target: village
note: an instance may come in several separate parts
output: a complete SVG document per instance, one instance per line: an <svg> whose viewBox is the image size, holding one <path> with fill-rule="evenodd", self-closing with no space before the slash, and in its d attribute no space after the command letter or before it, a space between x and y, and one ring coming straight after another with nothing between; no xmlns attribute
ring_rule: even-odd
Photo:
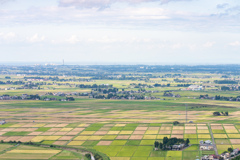
<svg viewBox="0 0 240 160"><path fill-rule="evenodd" d="M227 153L227 151L226 151L219 155L213 155L215 154L209 155L204 155L202 158L201 156L201 160L230 160L240 155L240 151L237 147L236 149L229 148ZM199 147L201 151L206 151L215 150L216 148L216 147L210 140L206 140L206 141L201 140L200 143Z"/></svg>

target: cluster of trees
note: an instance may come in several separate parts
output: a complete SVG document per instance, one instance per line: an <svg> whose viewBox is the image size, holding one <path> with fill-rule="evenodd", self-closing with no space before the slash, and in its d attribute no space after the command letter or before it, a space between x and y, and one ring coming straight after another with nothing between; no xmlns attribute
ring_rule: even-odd
<svg viewBox="0 0 240 160"><path fill-rule="evenodd" d="M229 115L228 111L226 112L220 112L222 113L218 112L214 112L213 115L216 116L222 116L220 115L224 116L228 116Z"/></svg>
<svg viewBox="0 0 240 160"><path fill-rule="evenodd" d="M227 80L215 80L214 83L219 84L238 84L238 82L237 81Z"/></svg>
<svg viewBox="0 0 240 160"><path fill-rule="evenodd" d="M192 107L189 109L200 108L206 108L208 106L194 106L196 107Z"/></svg>
<svg viewBox="0 0 240 160"><path fill-rule="evenodd" d="M117 99L124 99L122 98L127 99L129 99L129 97L134 97L134 99L144 99L146 98L142 95L130 95L132 96L125 94L127 95L120 95L109 93L107 96L103 95L93 95L93 98L100 99L112 99L110 98Z"/></svg>
<svg viewBox="0 0 240 160"><path fill-rule="evenodd" d="M66 97L66 100L69 101L74 101L76 100L72 97Z"/></svg>
<svg viewBox="0 0 240 160"><path fill-rule="evenodd" d="M177 84L177 87L188 87L192 84Z"/></svg>
<svg viewBox="0 0 240 160"><path fill-rule="evenodd" d="M238 156L232 159L233 160L240 160L240 156Z"/></svg>
<svg viewBox="0 0 240 160"><path fill-rule="evenodd" d="M240 90L240 85L238 88L237 86L233 87L222 86L221 89L221 90L225 91L236 90Z"/></svg>
<svg viewBox="0 0 240 160"><path fill-rule="evenodd" d="M0 84L7 84L18 85L22 85L26 83L22 81L9 81L9 80L5 82L1 81L0 80Z"/></svg>
<svg viewBox="0 0 240 160"><path fill-rule="evenodd" d="M154 147L161 150L171 150L173 145L180 144L185 144L185 146L188 146L190 142L189 139L183 140L185 139L171 138L169 139L168 137L164 137L163 140L163 144L161 141L160 143L157 141L154 142Z"/></svg>
<svg viewBox="0 0 240 160"><path fill-rule="evenodd" d="M81 85L76 85L76 87L83 88L111 88L114 86L110 85L104 85L106 84L99 85L95 84L91 85L79 84Z"/></svg>
<svg viewBox="0 0 240 160"><path fill-rule="evenodd" d="M234 97L226 97L218 95L218 97L216 94L215 99L215 100L219 100L232 101L238 101L240 98L240 96Z"/></svg>
<svg viewBox="0 0 240 160"><path fill-rule="evenodd" d="M130 85L134 86L134 88L153 88L153 86L151 85L144 84L140 83L136 84L137 83L131 83ZM161 84L160 85L161 87Z"/></svg>
<svg viewBox="0 0 240 160"><path fill-rule="evenodd" d="M97 89L97 91L102 92L103 92L103 94L111 93L115 93L119 91L118 90L117 88L111 88L109 89Z"/></svg>
<svg viewBox="0 0 240 160"><path fill-rule="evenodd" d="M183 78L182 80L177 78L173 80L176 82L185 82L185 80Z"/></svg>
<svg viewBox="0 0 240 160"><path fill-rule="evenodd" d="M97 152L94 156L94 159L97 160L103 160L103 159ZM85 157L89 160L91 160L91 154L87 153L86 155L85 153Z"/></svg>
<svg viewBox="0 0 240 160"><path fill-rule="evenodd" d="M152 86L157 87L170 87L172 85L170 83L166 85L164 84L162 85L157 83Z"/></svg>

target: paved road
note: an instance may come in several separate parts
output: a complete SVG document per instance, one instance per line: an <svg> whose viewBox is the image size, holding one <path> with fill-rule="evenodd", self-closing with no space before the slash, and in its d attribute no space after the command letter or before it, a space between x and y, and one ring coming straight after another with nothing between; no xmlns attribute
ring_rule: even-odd
<svg viewBox="0 0 240 160"><path fill-rule="evenodd" d="M218 155L217 147L216 146L213 135L210 124L208 123L209 128L212 139L212 142L214 147L215 155Z"/></svg>

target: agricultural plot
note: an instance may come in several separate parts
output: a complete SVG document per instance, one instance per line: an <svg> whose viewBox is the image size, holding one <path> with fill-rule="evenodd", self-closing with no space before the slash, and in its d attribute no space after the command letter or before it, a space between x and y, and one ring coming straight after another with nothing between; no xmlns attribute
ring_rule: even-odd
<svg viewBox="0 0 240 160"><path fill-rule="evenodd" d="M21 124L16 123L11 125L3 125L0 130L6 132L0 136L1 140L6 141L20 141L25 142L29 141L39 143L46 145L55 145L75 147L82 147L94 149L107 155L112 159L170 159L192 159L189 157L194 157L196 158L200 156L204 153L199 150L199 141L211 140L212 138L210 133L210 129L212 130L214 139L219 153L223 152L229 147L235 147L240 146L240 134L235 132L237 127L233 125L225 127L225 124L190 124L175 126L171 124L159 123L144 123L140 124L132 123L111 123L75 124L77 125L69 124L56 124L51 126L54 126L49 128L50 124L38 125L41 127L31 127L35 129L30 132L30 126L27 123ZM174 138L172 137L189 139L191 146L182 151L155 151L153 145L156 140L162 143L163 137ZM4 158L10 157L14 159L14 155L25 154L29 154L30 159L34 153L39 158L40 154L42 159L46 159L53 157L56 159L60 159L68 156L74 158L78 158L71 153L55 151L39 151L33 150L30 154L30 149L16 149L0 155ZM75 135L66 135L73 131L77 131ZM59 131L68 133L56 135ZM25 133L23 130L27 129L29 132ZM25 125L29 128L21 127ZM68 126L76 126L70 128ZM52 156L57 154L59 156Z"/></svg>

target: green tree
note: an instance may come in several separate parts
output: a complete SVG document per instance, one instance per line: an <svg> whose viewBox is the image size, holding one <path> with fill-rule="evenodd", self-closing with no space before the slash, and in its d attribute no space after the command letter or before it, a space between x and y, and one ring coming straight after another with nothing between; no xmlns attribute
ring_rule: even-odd
<svg viewBox="0 0 240 160"><path fill-rule="evenodd" d="M176 125L181 124L177 121L174 121L173 124Z"/></svg>
<svg viewBox="0 0 240 160"><path fill-rule="evenodd" d="M185 143L187 146L188 146L190 142L188 138L187 139Z"/></svg>
<svg viewBox="0 0 240 160"><path fill-rule="evenodd" d="M213 115L216 116L220 116L221 115L220 112L214 112Z"/></svg>
<svg viewBox="0 0 240 160"><path fill-rule="evenodd" d="M159 147L162 151L163 147L163 143L159 143Z"/></svg>
<svg viewBox="0 0 240 160"><path fill-rule="evenodd" d="M159 142L157 141L156 140L154 144L155 148L159 148Z"/></svg>
<svg viewBox="0 0 240 160"><path fill-rule="evenodd" d="M229 151L230 153L234 151L233 150L230 146L228 149L228 153Z"/></svg>
<svg viewBox="0 0 240 160"><path fill-rule="evenodd" d="M168 137L164 137L163 139L163 143L165 146L168 142Z"/></svg>
<svg viewBox="0 0 240 160"><path fill-rule="evenodd" d="M85 157L89 160L91 160L91 154L87 153L86 155L85 153Z"/></svg>

